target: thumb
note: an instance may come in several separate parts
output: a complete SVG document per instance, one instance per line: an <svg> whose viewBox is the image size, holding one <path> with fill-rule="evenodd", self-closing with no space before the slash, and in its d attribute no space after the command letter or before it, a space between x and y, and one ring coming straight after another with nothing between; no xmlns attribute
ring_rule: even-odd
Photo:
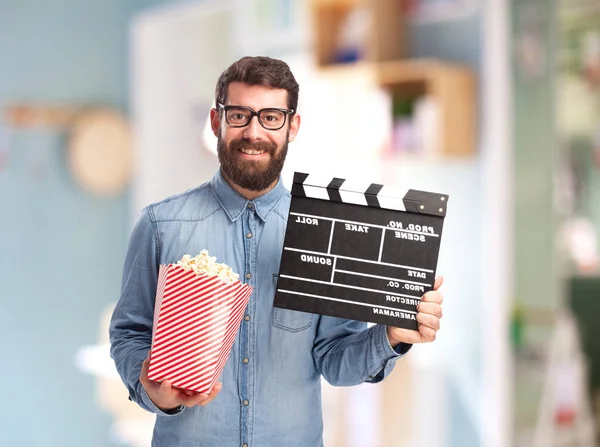
<svg viewBox="0 0 600 447"><path fill-rule="evenodd" d="M435 281L433 289L437 291L441 286L442 285L444 280L443 276L438 276Z"/></svg>
<svg viewBox="0 0 600 447"><path fill-rule="evenodd" d="M169 380L164 380L160 385L160 391L165 392L170 392L172 386Z"/></svg>

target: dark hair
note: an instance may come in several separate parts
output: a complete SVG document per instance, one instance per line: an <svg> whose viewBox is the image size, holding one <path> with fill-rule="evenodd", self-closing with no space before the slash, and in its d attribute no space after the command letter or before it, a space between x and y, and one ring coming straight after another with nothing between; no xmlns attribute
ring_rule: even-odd
<svg viewBox="0 0 600 447"><path fill-rule="evenodd" d="M215 98L217 103L226 104L229 84L233 82L241 82L251 85L259 85L277 89L285 89L288 93L288 109L293 109L296 113L298 104L299 86L288 65L284 62L280 60L262 56L256 57L244 57L235 62L224 71L220 76L217 82L215 93Z"/></svg>

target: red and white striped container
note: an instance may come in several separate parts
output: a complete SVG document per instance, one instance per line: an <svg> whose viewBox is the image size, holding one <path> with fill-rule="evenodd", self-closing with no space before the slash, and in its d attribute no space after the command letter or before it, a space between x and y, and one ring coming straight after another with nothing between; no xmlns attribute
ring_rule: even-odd
<svg viewBox="0 0 600 447"><path fill-rule="evenodd" d="M151 380L159 382L169 379L174 387L209 394L223 369L231 349L253 288L238 281L228 284L220 280L218 276L198 275L191 270L186 271L181 267L174 264L160 266L157 289L153 336L148 376Z"/></svg>

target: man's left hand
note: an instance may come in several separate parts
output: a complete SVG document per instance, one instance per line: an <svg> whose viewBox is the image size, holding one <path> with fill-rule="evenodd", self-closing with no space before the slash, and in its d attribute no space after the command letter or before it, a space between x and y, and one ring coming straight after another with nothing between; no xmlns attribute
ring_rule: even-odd
<svg viewBox="0 0 600 447"><path fill-rule="evenodd" d="M387 335L391 346L395 348L398 344L403 343L411 344L431 342L435 340L437 331L440 329L440 320L442 317L442 306L443 296L439 289L443 282L443 277L437 277L434 286L433 290L425 293L417 307L417 312L416 319L418 323L418 331L387 326Z"/></svg>

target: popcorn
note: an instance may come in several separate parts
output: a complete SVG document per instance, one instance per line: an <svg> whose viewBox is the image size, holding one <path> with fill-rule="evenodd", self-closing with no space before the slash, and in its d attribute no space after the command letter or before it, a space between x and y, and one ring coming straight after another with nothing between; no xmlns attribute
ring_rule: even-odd
<svg viewBox="0 0 600 447"><path fill-rule="evenodd" d="M184 255L175 265L182 267L186 271L193 270L196 275L204 274L218 276L224 283L233 283L239 279L239 275L233 272L231 268L225 264L219 263L216 262L216 257L211 257L207 250L202 250L200 254L192 258L189 254Z"/></svg>
<svg viewBox="0 0 600 447"><path fill-rule="evenodd" d="M157 382L168 380L176 387L207 394L212 389L224 367L234 341L252 291L252 287L239 281L239 277L228 265L216 263L216 257L210 257L206 249L196 256L184 255L176 264L160 265L156 295L152 343L148 378Z"/></svg>

